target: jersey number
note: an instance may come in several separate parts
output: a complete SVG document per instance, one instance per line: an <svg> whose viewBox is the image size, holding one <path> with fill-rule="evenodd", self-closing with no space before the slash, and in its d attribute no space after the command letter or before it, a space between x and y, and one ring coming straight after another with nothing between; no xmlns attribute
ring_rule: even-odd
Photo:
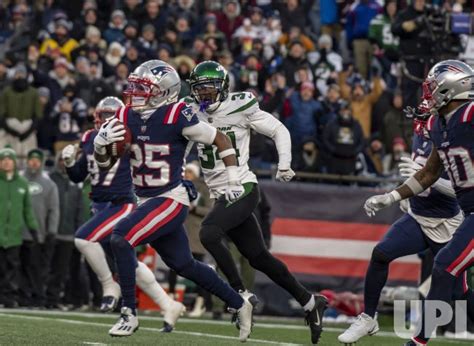
<svg viewBox="0 0 474 346"><path fill-rule="evenodd" d="M215 165L216 160L220 160L217 150L214 156L214 147L211 145L206 145L202 150L202 155L200 155L200 159L201 165L204 169L212 169L216 166ZM238 159L240 155L240 153L238 149L237 149L235 132L231 131L232 132L227 132L226 135L230 138L232 145L236 152L236 158ZM238 160L237 161L237 165L239 165Z"/></svg>
<svg viewBox="0 0 474 346"><path fill-rule="evenodd" d="M89 174L92 186L97 186L100 182L100 171L98 166L95 160L93 155L87 155L88 169ZM103 181L102 182L102 186L110 186L115 176L117 171L120 164L120 158L107 172Z"/></svg>
<svg viewBox="0 0 474 346"><path fill-rule="evenodd" d="M132 176L134 185L144 187L142 186L155 187L164 186L168 184L170 180L170 166L167 161L154 159L157 156L166 156L170 154L170 149L168 144L151 144L145 143L142 147L134 143L131 148L133 154L130 161L132 166ZM141 168L146 168L154 170L159 170L160 174L158 179L154 174L139 174L135 171Z"/></svg>
<svg viewBox="0 0 474 346"><path fill-rule="evenodd" d="M474 187L474 172L473 163L469 151L462 147L455 148L451 148L446 151L438 151L447 172L451 180L455 185L457 187L467 188Z"/></svg>

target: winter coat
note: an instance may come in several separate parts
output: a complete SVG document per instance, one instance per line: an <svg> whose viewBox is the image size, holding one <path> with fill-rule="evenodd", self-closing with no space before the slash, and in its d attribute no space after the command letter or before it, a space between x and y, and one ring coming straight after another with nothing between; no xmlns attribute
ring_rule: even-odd
<svg viewBox="0 0 474 346"><path fill-rule="evenodd" d="M34 174L26 170L23 174L24 178L28 181L32 204L39 227L38 230L38 239L40 243L44 242L47 235L54 235L58 233L59 217L59 199L57 186L49 177L46 173L40 171ZM30 233L24 228L23 237L24 240L32 240Z"/></svg>
<svg viewBox="0 0 474 346"><path fill-rule="evenodd" d="M367 39L368 37L370 22L377 14L382 12L382 9L375 0L368 0L367 3L356 2L352 5L350 10L347 15L346 28L346 32L348 43L355 39Z"/></svg>
<svg viewBox="0 0 474 346"><path fill-rule="evenodd" d="M50 175L51 180L55 183L58 189L60 206L59 207L60 215L57 238L64 241L73 241L75 232L79 228L82 223L84 215L83 209L82 192L81 188L76 184L72 183L68 176L59 172L58 170L54 170Z"/></svg>
<svg viewBox="0 0 474 346"><path fill-rule="evenodd" d="M290 132L293 144L294 145L299 145L303 139L311 138L315 139L317 135L317 121L316 123L317 116L322 110L320 102L313 99L307 101L303 101L299 92L294 92L289 99L291 110L291 116L286 120L285 124Z"/></svg>
<svg viewBox="0 0 474 346"><path fill-rule="evenodd" d="M21 121L32 119L39 119L42 117L43 113L38 94L37 89L33 87L28 87L24 92L16 92L11 86L7 86L0 95L0 118L15 118Z"/></svg>
<svg viewBox="0 0 474 346"><path fill-rule="evenodd" d="M26 226L27 229L38 230L38 224L36 220L32 206L27 180L15 172L11 180L7 180L6 174L0 171L0 226L0 248L7 248L22 245L22 232Z"/></svg>

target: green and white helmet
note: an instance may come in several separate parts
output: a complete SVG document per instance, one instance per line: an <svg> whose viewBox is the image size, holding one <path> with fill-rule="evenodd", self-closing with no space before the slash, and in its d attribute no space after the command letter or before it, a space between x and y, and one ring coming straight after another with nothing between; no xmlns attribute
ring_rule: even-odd
<svg viewBox="0 0 474 346"><path fill-rule="evenodd" d="M199 104L202 111L215 111L224 100L228 97L229 91L229 78L228 73L222 65L214 61L205 61L198 64L192 71L190 75L189 82L191 90L191 95L195 102Z"/></svg>

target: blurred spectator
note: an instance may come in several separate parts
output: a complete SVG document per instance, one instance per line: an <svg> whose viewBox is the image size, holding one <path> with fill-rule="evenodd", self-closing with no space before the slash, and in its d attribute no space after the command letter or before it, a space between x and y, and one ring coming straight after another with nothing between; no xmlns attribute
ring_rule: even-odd
<svg viewBox="0 0 474 346"><path fill-rule="evenodd" d="M133 20L128 20L123 31L125 36L125 37L122 43L126 49L127 48L133 46L138 47L142 45L139 42L139 26L137 21Z"/></svg>
<svg viewBox="0 0 474 346"><path fill-rule="evenodd" d="M112 42L109 46L107 52L105 56L104 73L105 76L110 76L114 74L117 66L118 65L125 54L125 49L120 43L116 42Z"/></svg>
<svg viewBox="0 0 474 346"><path fill-rule="evenodd" d="M165 7L160 5L160 1L156 0L147 0L145 7L146 14L145 12L143 20L144 25L149 24L153 25L156 31L156 37L160 37L164 34L164 30L166 25L168 14Z"/></svg>
<svg viewBox="0 0 474 346"><path fill-rule="evenodd" d="M37 136L38 147L50 151L52 154L53 150L54 134L51 130L52 116L52 104L50 98L50 92L48 88L44 87L38 88L38 93L42 111L43 112L43 116L38 123Z"/></svg>
<svg viewBox="0 0 474 346"><path fill-rule="evenodd" d="M399 137L395 137L392 144L391 153L384 156L383 163L383 171L384 175L389 176L399 176L399 172L398 165L402 162L401 159L403 157L410 157L410 153L407 150L407 146L403 138Z"/></svg>
<svg viewBox="0 0 474 346"><path fill-rule="evenodd" d="M6 65L4 61L0 60L0 94L9 83L9 81L7 76L7 72L8 70Z"/></svg>
<svg viewBox="0 0 474 346"><path fill-rule="evenodd" d="M79 46L70 53L74 61L80 56L89 56L90 51L98 51L102 57L105 53L107 45L105 41L101 37L101 33L97 27L93 26L88 26L85 35L85 39L81 40Z"/></svg>
<svg viewBox="0 0 474 346"><path fill-rule="evenodd" d="M38 225L33 210L27 181L18 174L16 163L17 158L14 150L10 148L0 149L0 191L3 191L0 195L0 222L2 226L0 230L0 303L6 308L18 307L18 296L19 274L21 265L20 260L20 248L22 244L22 231L26 227L37 240Z"/></svg>
<svg viewBox="0 0 474 346"><path fill-rule="evenodd" d="M420 87L433 58L432 54L432 43L427 35L419 35L426 30L424 16L425 0L413 0L413 2L405 9L398 13L392 26L392 33L400 37L400 52L403 68L401 87L403 94L403 99L404 107L409 106L415 107L418 103L420 92Z"/></svg>
<svg viewBox="0 0 474 346"><path fill-rule="evenodd" d="M55 153L59 153L66 145L76 143L80 138L80 133L87 116L87 106L83 100L76 96L76 90L74 85L66 85L63 96L54 106L53 111L53 117L57 125L56 132L56 140L54 144L54 149Z"/></svg>
<svg viewBox="0 0 474 346"><path fill-rule="evenodd" d="M356 161L358 154L362 152L365 142L361 126L357 120L352 117L350 104L344 101L340 107L338 117L334 120L327 124L326 128L323 134L323 144L324 148L330 155L328 162L325 163L327 173L334 174L350 175L354 174L356 166Z"/></svg>
<svg viewBox="0 0 474 346"><path fill-rule="evenodd" d="M380 67L383 77L387 82L389 87L393 89L396 85L396 78L391 74L392 62L397 62L399 57L398 48L400 39L392 34L391 27L395 19L397 11L397 2L394 0L389 0L385 2L383 14L379 14L370 22L369 33L369 38L373 48L373 54L377 63Z"/></svg>
<svg viewBox="0 0 474 346"><path fill-rule="evenodd" d="M256 55L251 53L246 57L245 62L240 71L239 85L238 89L246 90L250 88L263 89L266 75L262 65Z"/></svg>
<svg viewBox="0 0 474 346"><path fill-rule="evenodd" d="M352 74L345 82L341 87L341 90L343 98L352 100L351 101L352 116L359 122L362 127L365 139L369 137L371 133L372 113L372 108L379 98L383 91L383 85L380 78L376 77L373 82L373 88L369 92L369 86L367 81L357 74Z"/></svg>
<svg viewBox="0 0 474 346"><path fill-rule="evenodd" d="M58 188L47 174L43 173L44 153L38 149L33 149L28 153L26 170L23 175L28 181L29 189L33 208L38 225L38 242L35 242L27 228L23 233L23 243L21 248L22 282L20 289L22 297L22 303L28 306L43 306L45 303L45 293L47 276L49 271L50 261L56 235L58 231L59 217L59 205Z"/></svg>
<svg viewBox="0 0 474 346"><path fill-rule="evenodd" d="M206 40L209 38L213 38L215 41L219 51L224 51L222 50L227 49L227 41L225 36L223 32L220 31L217 27L217 20L216 15L212 14L206 17L204 32L203 35L203 39Z"/></svg>
<svg viewBox="0 0 474 346"><path fill-rule="evenodd" d="M308 53L308 60L311 62L313 71L316 81L316 86L320 93L320 94L325 95L328 89L329 84L336 81L338 73L342 71L342 57L332 49L332 38L328 35L324 34L320 36L318 43L318 50L315 52Z"/></svg>
<svg viewBox="0 0 474 346"><path fill-rule="evenodd" d="M131 71L129 65L125 62L120 62L115 69L114 75L108 78L107 81L114 91L115 96L121 98L123 92L126 88L128 84L127 80L128 76Z"/></svg>
<svg viewBox="0 0 474 346"><path fill-rule="evenodd" d="M198 7L199 2L194 0L179 0L170 6L170 16L169 21L178 21L180 17L184 17L188 21L189 25L193 32L199 29L198 27L200 24L198 19L200 11Z"/></svg>
<svg viewBox="0 0 474 346"><path fill-rule="evenodd" d="M24 158L29 150L37 147L36 131L38 123L43 114L38 94L37 89L29 85L27 78L27 71L24 65L18 65L14 70L13 78L11 86L7 86L0 95L0 127L4 129L0 131L0 148L3 148L7 144L11 146L19 156Z"/></svg>
<svg viewBox="0 0 474 346"><path fill-rule="evenodd" d="M341 29L339 22L339 16L338 5L336 0L320 0L320 11L321 29L321 33L329 35L334 38L339 36Z"/></svg>
<svg viewBox="0 0 474 346"><path fill-rule="evenodd" d="M194 38L194 33L190 25L189 20L186 16L180 16L177 20L175 25L176 33L176 42L174 46L174 50L178 55L188 50L192 47Z"/></svg>
<svg viewBox="0 0 474 346"><path fill-rule="evenodd" d="M385 155L385 148L382 142L378 136L372 136L370 140L370 144L368 148L367 153L368 158L365 160L370 161L371 165L375 174L380 176L384 173L383 163ZM367 170L370 171L370 169Z"/></svg>
<svg viewBox="0 0 474 346"><path fill-rule="evenodd" d="M296 83L295 76L297 71L300 67L309 65L308 61L307 61L304 47L300 41L294 41L290 44L288 56L283 60L280 70L284 72L289 87L294 87Z"/></svg>
<svg viewBox="0 0 474 346"><path fill-rule="evenodd" d="M74 23L73 30L71 34L76 40L79 40L86 36L86 31L89 26L93 26L101 30L105 29L104 23L100 19L98 16L97 9L93 8L89 8L84 11L83 15L79 16Z"/></svg>
<svg viewBox="0 0 474 346"><path fill-rule="evenodd" d="M16 61L21 59L23 51L28 47L31 39L31 25L28 18L30 9L28 5L24 3L20 3L16 5L12 5L12 11L8 23L6 23L4 30L0 30L0 59L7 58L11 58Z"/></svg>
<svg viewBox="0 0 474 346"><path fill-rule="evenodd" d="M124 58L121 60L124 62L129 66L131 71L132 71L141 64L142 60L140 58L140 54L139 49L135 46L131 46L126 49L126 54ZM171 55L168 50L168 54L167 56L163 55L160 54L160 50L159 48L158 54L158 58L164 61L169 62L171 58Z"/></svg>
<svg viewBox="0 0 474 346"><path fill-rule="evenodd" d="M290 132L292 140L293 147L298 150L303 141L311 139L316 141L317 131L317 115L321 110L321 104L313 98L315 89L313 84L309 82L303 82L299 90L292 93L287 102L285 113L286 119L285 124Z"/></svg>
<svg viewBox="0 0 474 346"><path fill-rule="evenodd" d="M286 1L277 0L273 0L272 3L275 9L279 11L283 31L288 32L290 28L294 26L298 27L302 30L304 29L307 23L307 19L310 8L314 5L314 0L290 0Z"/></svg>
<svg viewBox="0 0 474 346"><path fill-rule="evenodd" d="M124 41L125 37L123 30L126 24L125 15L123 11L120 10L116 10L112 12L110 21L108 27L105 31L103 36L105 40L106 40L108 44L115 41L121 43Z"/></svg>
<svg viewBox="0 0 474 346"><path fill-rule="evenodd" d="M266 19L266 26L267 28L263 41L265 45L276 45L280 38L282 34L281 22L278 16L274 15Z"/></svg>
<svg viewBox="0 0 474 346"><path fill-rule="evenodd" d="M298 153L298 156L293 158L294 161L293 166L295 170L305 172L317 172L319 169L318 151L317 144L314 139L306 139L301 145L301 149Z"/></svg>
<svg viewBox="0 0 474 346"><path fill-rule="evenodd" d="M327 124L336 118L341 104L341 97L340 88L337 84L333 83L328 86L325 96L319 99L321 105L321 109L317 116L317 126L318 124L317 132L318 144L322 138L322 135Z"/></svg>
<svg viewBox="0 0 474 346"><path fill-rule="evenodd" d="M47 285L46 297L47 301L47 308L60 308L61 298L64 294L66 283L69 275L68 274L71 256L75 247L74 244L74 233L80 227L83 217L82 191L80 186L72 183L69 179L65 169L64 163L61 157L61 153L56 154L56 164L54 169L50 174L51 180L56 184L59 195L59 220L58 231L55 244L51 254L50 270Z"/></svg>
<svg viewBox="0 0 474 346"><path fill-rule="evenodd" d="M43 42L40 49L40 53L43 55L50 55L52 51L58 49L60 53L70 61L71 61L71 52L78 46L78 42L74 39L69 36L69 31L72 27L71 23L66 20L62 19L55 22L54 27L54 34Z"/></svg>
<svg viewBox="0 0 474 346"><path fill-rule="evenodd" d="M142 49L146 54L148 57L152 58L154 53L158 47L158 42L156 38L155 32L156 32L155 28L152 24L148 24L144 26L143 27L142 32L138 42Z"/></svg>
<svg viewBox="0 0 474 346"><path fill-rule="evenodd" d="M257 30L253 27L250 19L246 17L243 21L242 26L239 27L232 36L234 43L233 41L232 47L238 46L241 52L245 54L252 50L252 43L255 38L257 38Z"/></svg>
<svg viewBox="0 0 474 346"><path fill-rule="evenodd" d="M303 34L301 28L297 26L290 27L289 33L283 33L278 40L278 44L288 47L292 42L299 41L304 47L306 52L310 52L315 50L315 46L314 43L307 35Z"/></svg>
<svg viewBox="0 0 474 346"><path fill-rule="evenodd" d="M240 15L241 11L240 3L235 0L226 0L223 6L222 12L218 12L216 16L217 18L217 25L220 31L222 31L226 37L228 45L231 46L231 39L233 34L237 28L241 26L244 18Z"/></svg>
<svg viewBox="0 0 474 346"><path fill-rule="evenodd" d="M43 84L49 88L51 92L51 101L54 105L62 96L64 90L66 86L75 84L75 81L71 73L74 69L73 65L68 62L65 58L59 58L54 61L54 69L44 78L45 80Z"/></svg>
<svg viewBox="0 0 474 346"><path fill-rule="evenodd" d="M111 95L112 94L112 90L109 85L102 77L101 69L97 63L90 63L89 74L86 78L79 79L75 88L78 92L77 97L85 102L86 105L96 105L101 99Z"/></svg>
<svg viewBox="0 0 474 346"><path fill-rule="evenodd" d="M230 51L224 50L220 55L218 59L218 62L228 71L229 81L229 87L230 91L232 91L236 90L236 86L238 75L239 65L234 62L233 56Z"/></svg>
<svg viewBox="0 0 474 346"><path fill-rule="evenodd" d="M260 106L263 110L272 114L279 119L281 118L285 98L287 89L285 76L281 73L276 73L265 81L265 87L262 101L260 102Z"/></svg>
<svg viewBox="0 0 474 346"><path fill-rule="evenodd" d="M392 143L396 137L402 138L409 148L411 146L413 131L413 121L405 116L403 109L403 100L400 92L396 92L393 97L392 105L389 111L384 115L383 124L381 131L381 138L388 153L392 153Z"/></svg>
<svg viewBox="0 0 474 346"><path fill-rule="evenodd" d="M180 55L175 58L173 62L180 77L181 81L181 86L180 97L184 97L190 95L190 87L187 81L193 68L196 66L195 62L189 57L185 55Z"/></svg>
<svg viewBox="0 0 474 346"><path fill-rule="evenodd" d="M354 54L354 60L357 70L365 80L369 77L369 68L372 58L372 49L368 38L370 21L381 11L380 5L374 0L362 0L354 2L346 18L346 34L348 42L352 46Z"/></svg>
<svg viewBox="0 0 474 346"><path fill-rule="evenodd" d="M123 8L123 12L128 20L141 20L144 15L145 11L142 4L142 1L138 0L124 0L122 10Z"/></svg>

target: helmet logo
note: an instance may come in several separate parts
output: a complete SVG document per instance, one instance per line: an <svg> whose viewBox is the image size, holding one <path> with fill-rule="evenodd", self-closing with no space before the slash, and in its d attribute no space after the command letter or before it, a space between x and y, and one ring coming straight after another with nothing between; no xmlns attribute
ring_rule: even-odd
<svg viewBox="0 0 474 346"><path fill-rule="evenodd" d="M149 70L158 78L160 78L167 73L175 71L169 66L158 66Z"/></svg>
<svg viewBox="0 0 474 346"><path fill-rule="evenodd" d="M437 67L436 68L434 72L435 77L439 76L441 73L448 72L452 72L455 74L464 72L461 69L453 65L445 64L444 64Z"/></svg>

